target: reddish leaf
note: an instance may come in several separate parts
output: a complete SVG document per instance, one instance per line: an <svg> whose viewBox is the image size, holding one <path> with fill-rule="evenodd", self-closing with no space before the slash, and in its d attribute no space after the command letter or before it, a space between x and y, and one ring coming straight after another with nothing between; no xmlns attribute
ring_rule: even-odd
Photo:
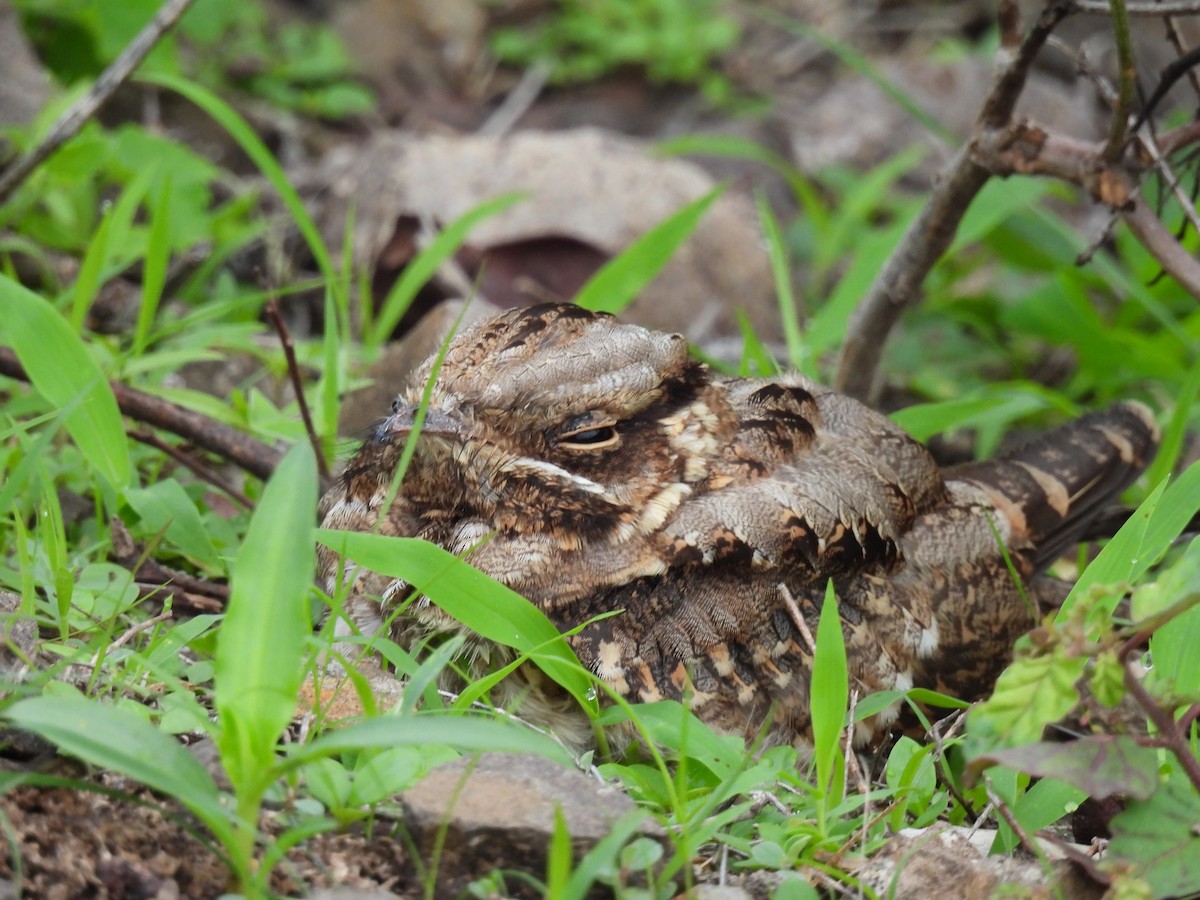
<svg viewBox="0 0 1200 900"><path fill-rule="evenodd" d="M1118 794L1144 799L1151 796L1158 784L1157 752L1139 745L1132 737L1104 735L1083 738L1067 743L1035 743L1013 748L992 751L972 760L971 767L980 768L998 764L1037 776L1058 778L1099 799Z"/></svg>

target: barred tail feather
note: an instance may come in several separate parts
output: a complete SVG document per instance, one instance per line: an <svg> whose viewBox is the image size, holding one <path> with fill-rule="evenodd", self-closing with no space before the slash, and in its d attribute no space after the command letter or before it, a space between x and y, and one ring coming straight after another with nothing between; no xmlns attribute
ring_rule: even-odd
<svg viewBox="0 0 1200 900"><path fill-rule="evenodd" d="M1050 432L1004 458L955 468L946 474L950 479L972 482L994 498L997 508L1009 517L1016 545L1028 547L1027 558L1035 569L1042 569L1087 534L1092 523L1145 468L1157 447L1160 433L1150 410L1140 402L1122 402L1104 411L1094 412Z"/></svg>

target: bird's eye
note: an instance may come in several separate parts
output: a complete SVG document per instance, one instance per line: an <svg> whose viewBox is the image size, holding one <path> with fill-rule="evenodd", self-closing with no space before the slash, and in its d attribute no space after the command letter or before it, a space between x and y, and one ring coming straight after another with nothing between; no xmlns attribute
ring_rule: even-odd
<svg viewBox="0 0 1200 900"><path fill-rule="evenodd" d="M601 422L597 424L588 416L586 421L578 421L568 422L566 426L557 436L558 446L569 449L594 450L614 446L620 438L614 424Z"/></svg>

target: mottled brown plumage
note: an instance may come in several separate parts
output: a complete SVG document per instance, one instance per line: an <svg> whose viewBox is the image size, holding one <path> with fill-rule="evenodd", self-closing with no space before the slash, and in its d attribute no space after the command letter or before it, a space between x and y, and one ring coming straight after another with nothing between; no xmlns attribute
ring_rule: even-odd
<svg viewBox="0 0 1200 900"><path fill-rule="evenodd" d="M1022 579L1036 587L1038 572L1079 536L1092 516L1140 473L1158 438L1150 412L1138 404L1121 404L1066 425L1006 459L941 471L927 451L882 415L798 375L756 380L720 377L689 357L682 336L656 333L571 306L551 305L507 312L453 339L433 385L429 410L409 471L383 523L376 521L434 361L428 361L322 503L325 527L424 537L470 559L474 565L528 597L564 631L612 609L624 611L585 628L570 640L581 661L630 700L688 699L699 716L723 730L752 736L768 719L771 742L803 742L809 735L810 642L830 578L840 601L852 686L861 693L923 685L970 699L987 691L1008 657L1013 640L1036 621L1005 565L998 534ZM523 713L582 743L587 732L564 699L531 671L511 680L507 700L521 699ZM358 572L350 616L367 633L380 628L383 604L404 597L406 586L368 572ZM428 603L417 602L392 624L391 635L404 644L462 627ZM470 655L478 666L505 654L475 638ZM862 725L859 738L867 741L894 717L893 711ZM323 550L322 575L333 580L339 560Z"/></svg>

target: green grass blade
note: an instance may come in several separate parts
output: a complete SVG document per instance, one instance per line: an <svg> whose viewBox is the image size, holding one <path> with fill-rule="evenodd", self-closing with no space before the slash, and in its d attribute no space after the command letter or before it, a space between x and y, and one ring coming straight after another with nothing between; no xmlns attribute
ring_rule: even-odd
<svg viewBox="0 0 1200 900"><path fill-rule="evenodd" d="M657 143L654 148L656 152L668 155L705 155L748 160L768 166L787 182L804 214L812 223L814 230L823 232L829 223L829 209L820 192L802 171L783 157L761 144L749 139L730 135L706 135L686 135Z"/></svg>
<svg viewBox="0 0 1200 900"><path fill-rule="evenodd" d="M1146 481L1150 484L1157 484L1173 471L1183 449L1190 418L1190 414L1200 392L1200 358L1196 358L1175 399L1176 403L1169 420L1163 428L1161 443L1154 460L1145 473Z"/></svg>
<svg viewBox="0 0 1200 900"><path fill-rule="evenodd" d="M103 213L101 220L87 247L76 278L69 291L71 299L70 313L71 323L77 331L82 331L87 313L98 291L102 272L108 257L109 247L109 235L114 217L114 211L110 209Z"/></svg>
<svg viewBox="0 0 1200 900"><path fill-rule="evenodd" d="M1016 420L1042 411L1061 401L1055 394L1028 383L989 385L964 396L949 400L915 404L890 414L891 418L918 441L924 441L935 435L954 429L989 426L1005 426ZM1074 413L1069 407L1065 412Z"/></svg>
<svg viewBox="0 0 1200 900"><path fill-rule="evenodd" d="M491 579L454 555L428 542L417 539L319 529L316 533L317 540L360 565L382 574L403 579L449 614L485 638L529 654L536 664L583 703L591 687L590 681L580 670L579 663L555 627L543 613L513 590Z"/></svg>
<svg viewBox="0 0 1200 900"><path fill-rule="evenodd" d="M707 194L683 208L646 232L594 274L575 297L575 303L589 310L617 313L624 309L635 297L661 270L669 259L698 226L706 211L726 189L726 184L721 184Z"/></svg>
<svg viewBox="0 0 1200 900"><path fill-rule="evenodd" d="M12 346L36 390L51 404L65 410L65 427L89 463L113 486L119 489L129 485L132 475L127 440L118 406L106 379L77 332L49 303L5 276L0 276L0 305L5 311L0 327L0 335Z"/></svg>
<svg viewBox="0 0 1200 900"><path fill-rule="evenodd" d="M89 243L77 277L69 290L71 298L71 321L77 331L81 329L88 310L92 304L104 279L112 274L110 268L114 262L119 266L128 260L114 259L117 249L128 246L134 217L156 174L155 167L139 172L126 186L114 204L105 211L96 232Z"/></svg>
<svg viewBox="0 0 1200 900"><path fill-rule="evenodd" d="M1200 463L1193 463L1182 475L1170 483L1164 481L1155 489L1096 557L1079 578L1057 615L1056 622L1064 622L1074 604L1096 586L1132 583L1151 566L1160 560L1189 521L1200 509ZM1108 606L1114 606L1119 598L1119 592L1114 591Z"/></svg>
<svg viewBox="0 0 1200 900"><path fill-rule="evenodd" d="M822 32L819 28L772 10L762 10L759 14L763 19L783 29L815 43L832 53L845 64L871 80L887 96L927 131L947 146L957 146L958 138L916 99L896 85L893 80L865 55L846 42Z"/></svg>
<svg viewBox="0 0 1200 900"><path fill-rule="evenodd" d="M171 192L171 180L169 174L164 177L151 217L143 270L141 303L136 317L133 345L133 356L140 356L146 348L149 333L157 312L165 285L170 254L169 232Z"/></svg>
<svg viewBox="0 0 1200 900"><path fill-rule="evenodd" d="M416 256L389 290L378 316L364 337L367 345L379 345L388 338L419 291L437 271L463 244L471 231L481 222L509 208L528 196L523 193L507 193L483 202L449 224Z"/></svg>
<svg viewBox="0 0 1200 900"><path fill-rule="evenodd" d="M308 596L314 578L315 552L307 524L316 518L317 478L314 453L307 442L300 442L287 453L267 484L232 568L232 592L218 638L214 672L215 699L221 728L217 743L230 778L240 794L247 784L255 782L272 763L276 741L293 716L303 673L303 652L311 632Z"/></svg>
<svg viewBox="0 0 1200 900"><path fill-rule="evenodd" d="M835 591L831 580L828 584L818 624L810 689L810 700L815 762L818 775L818 788L828 796L827 806L834 806L841 800L842 782L841 768L844 764L841 749L842 726L848 704L848 675L845 646Z"/></svg>
<svg viewBox="0 0 1200 900"><path fill-rule="evenodd" d="M561 806L557 804L554 809L554 819L548 851L546 882L546 897L564 897L572 865L573 858L571 838Z"/></svg>
<svg viewBox="0 0 1200 900"><path fill-rule="evenodd" d="M279 194L309 247L320 270L330 285L338 284L331 256L315 223L275 157L245 120L229 105L205 88L189 80L160 72L144 72L139 74L137 80L176 92L198 106L224 128L268 180Z"/></svg>
<svg viewBox="0 0 1200 900"><path fill-rule="evenodd" d="M791 281L791 276L786 243L780 226L764 194L759 192L756 199L759 215L767 245L778 301L785 339L791 365L802 371L808 361L808 354L804 342Z"/></svg>
<svg viewBox="0 0 1200 900"><path fill-rule="evenodd" d="M356 749L375 749L383 747L447 745L464 751L534 753L570 765L573 761L561 745L548 736L510 721L478 716L432 712L403 716L382 716L327 732L289 755L285 765L291 768L321 757Z"/></svg>

